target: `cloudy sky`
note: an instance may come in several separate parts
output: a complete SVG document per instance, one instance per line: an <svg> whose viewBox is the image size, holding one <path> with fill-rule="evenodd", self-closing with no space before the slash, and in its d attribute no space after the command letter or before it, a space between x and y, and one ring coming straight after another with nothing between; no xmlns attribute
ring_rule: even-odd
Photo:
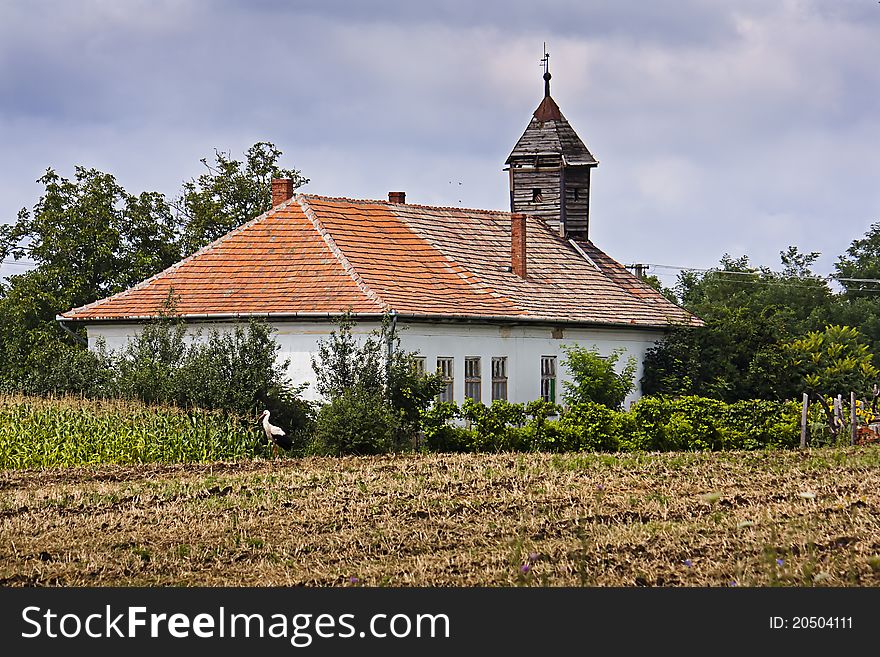
<svg viewBox="0 0 880 657"><path fill-rule="evenodd" d="M552 96L600 163L593 175L591 238L618 261L709 268L726 252L778 270L779 252L789 245L823 253L817 270L828 274L836 257L880 218L880 4L874 0L537 0L415 2L411 0L344 1L0 0L0 221L11 221L22 206L32 207L42 191L35 181L48 166L69 177L77 164L113 173L130 193L153 189L174 197L183 181L201 173L200 159L219 149L238 157L255 141L271 141L283 151L282 166L299 169L311 180L303 192L361 198L384 198L389 190L404 190L414 203L508 209L508 189L503 164L543 95L540 61L544 42L551 55ZM676 270L655 268L669 285ZM21 265L5 265L2 274L22 271Z"/></svg>

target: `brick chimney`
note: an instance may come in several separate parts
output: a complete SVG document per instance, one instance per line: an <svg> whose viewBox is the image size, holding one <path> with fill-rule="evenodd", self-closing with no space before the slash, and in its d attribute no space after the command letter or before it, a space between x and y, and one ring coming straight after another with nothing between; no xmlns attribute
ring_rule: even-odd
<svg viewBox="0 0 880 657"><path fill-rule="evenodd" d="M407 194L403 191L388 191L388 200L390 203L401 204L405 204L406 202L405 198Z"/></svg>
<svg viewBox="0 0 880 657"><path fill-rule="evenodd" d="M272 198L272 206L275 207L288 200L294 196L294 181L290 178L277 178L271 180Z"/></svg>
<svg viewBox="0 0 880 657"><path fill-rule="evenodd" d="M526 257L526 215L522 213L511 213L511 271L523 279L527 278Z"/></svg>

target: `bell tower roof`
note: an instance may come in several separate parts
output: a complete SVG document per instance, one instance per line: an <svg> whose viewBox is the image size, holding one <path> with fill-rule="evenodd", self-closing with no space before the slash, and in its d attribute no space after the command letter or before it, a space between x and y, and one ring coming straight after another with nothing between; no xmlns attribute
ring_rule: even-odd
<svg viewBox="0 0 880 657"><path fill-rule="evenodd" d="M562 114L559 107L550 94L549 54L545 53L543 60L545 71L543 75L544 83L544 97L534 112L529 124L507 159L505 164L510 165L516 160L531 158L541 155L558 155L562 157L564 165L575 166L579 165L596 166L598 162Z"/></svg>
<svg viewBox="0 0 880 657"><path fill-rule="evenodd" d="M507 159L505 170L509 172L511 212L538 216L563 237L589 240L590 171L599 164L563 115L550 93L549 55L545 45L544 55L541 61L543 66L544 96L533 114L527 127Z"/></svg>

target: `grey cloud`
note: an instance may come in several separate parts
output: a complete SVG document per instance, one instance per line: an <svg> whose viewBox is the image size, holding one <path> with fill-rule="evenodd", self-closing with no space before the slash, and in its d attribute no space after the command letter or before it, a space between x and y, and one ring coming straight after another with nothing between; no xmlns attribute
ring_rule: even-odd
<svg viewBox="0 0 880 657"><path fill-rule="evenodd" d="M876 179L880 164L871 147L880 137L880 50L876 37L880 6L854 2L722 3L696 0L652 2L324 2L16 2L0 5L0 208L0 219L11 219L21 205L32 205L40 191L33 182L48 165L69 176L75 163L112 171L130 191L153 189L174 195L182 180L200 173L199 159L216 147L239 154L257 139L273 140L285 153L284 163L311 177L310 192L375 198L402 187L415 202L500 208L508 203L503 163L539 101L542 87L538 62L545 39L552 55L553 95L601 164L595 175L593 229L597 243L618 259L709 266L726 250L744 249L757 262L773 265L789 243L826 253L826 264L880 216Z"/></svg>

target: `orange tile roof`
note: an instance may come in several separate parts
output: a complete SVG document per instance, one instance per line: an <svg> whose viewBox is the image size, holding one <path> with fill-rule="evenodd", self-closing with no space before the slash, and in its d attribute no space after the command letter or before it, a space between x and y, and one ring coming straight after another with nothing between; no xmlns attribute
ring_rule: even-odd
<svg viewBox="0 0 880 657"><path fill-rule="evenodd" d="M299 195L233 231L170 268L128 290L62 314L61 319L91 321L141 319L158 315L171 289L176 299L175 312L188 317L219 317L256 315L281 317L335 315L349 309L356 314L379 314L395 309L401 316L486 318L657 327L678 324L698 325L701 320L670 302L589 242L575 243L561 238L538 217L527 218L527 279L510 272L510 213L502 212Z"/></svg>

